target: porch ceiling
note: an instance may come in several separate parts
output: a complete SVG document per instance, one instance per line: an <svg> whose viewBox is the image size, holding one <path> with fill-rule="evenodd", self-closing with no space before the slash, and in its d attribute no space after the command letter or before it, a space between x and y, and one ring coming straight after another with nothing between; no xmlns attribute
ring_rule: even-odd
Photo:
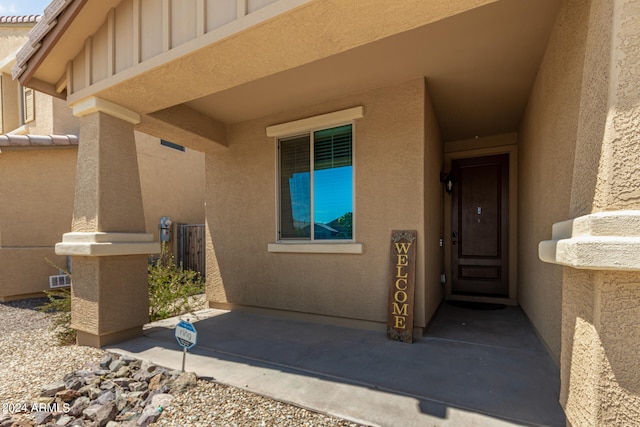
<svg viewBox="0 0 640 427"><path fill-rule="evenodd" d="M415 0L415 4L392 8L395 15L368 13L378 2L311 2L239 33L187 53L160 60L161 55L70 96L69 101L74 104L87 96L97 96L140 113L147 131L163 132L183 143L205 151L213 141L224 143L224 125L244 121L415 78L425 77L444 141L450 141L517 131L558 10L562 0L458 0L454 2L435 0L428 4ZM72 0L59 16L53 29L34 54L34 65L21 64L29 69L19 77L22 83L58 96L67 96L56 91L65 80L65 64L86 44L83 40L105 19L108 8L121 2L116 0L95 3L84 0ZM333 5L357 5L354 9L334 10ZM53 7L52 14L61 12Z"/></svg>
<svg viewBox="0 0 640 427"><path fill-rule="evenodd" d="M449 141L506 133L517 131L561 1L553 0L519 1L498 1L432 24L353 49L337 55L194 100L185 104L206 115L226 123L239 122L389 84L423 76L427 79L429 90L444 140Z"/></svg>

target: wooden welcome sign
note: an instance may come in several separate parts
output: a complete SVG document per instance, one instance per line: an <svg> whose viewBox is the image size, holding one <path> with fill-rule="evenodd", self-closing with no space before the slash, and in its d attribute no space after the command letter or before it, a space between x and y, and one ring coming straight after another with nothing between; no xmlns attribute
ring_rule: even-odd
<svg viewBox="0 0 640 427"><path fill-rule="evenodd" d="M388 338L407 343L412 343L413 339L414 298L415 284L415 261L417 232L413 230L392 231L391 244L391 281L389 293L388 321L387 332Z"/></svg>

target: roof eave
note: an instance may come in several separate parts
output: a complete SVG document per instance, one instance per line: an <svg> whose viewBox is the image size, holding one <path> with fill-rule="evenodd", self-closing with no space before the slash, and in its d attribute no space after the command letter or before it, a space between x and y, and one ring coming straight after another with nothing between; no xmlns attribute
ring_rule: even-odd
<svg viewBox="0 0 640 427"><path fill-rule="evenodd" d="M34 75L43 64L50 53L69 28L78 14L89 0L53 0L45 10L43 16L30 32L29 40L17 54L17 61L12 70L12 77L19 80L22 85L43 91L53 96L61 97L61 94L55 91L55 82L44 82L34 79ZM34 87L34 82L39 88ZM46 87L53 90L45 90Z"/></svg>

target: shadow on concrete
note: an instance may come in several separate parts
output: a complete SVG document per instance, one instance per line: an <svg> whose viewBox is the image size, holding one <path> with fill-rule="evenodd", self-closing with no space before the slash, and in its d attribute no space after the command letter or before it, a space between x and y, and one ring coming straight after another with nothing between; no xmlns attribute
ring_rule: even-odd
<svg viewBox="0 0 640 427"><path fill-rule="evenodd" d="M559 402L559 371L536 336L524 313L516 307L489 311L471 310L443 304L426 334L410 345L388 340L383 332L341 327L266 316L237 311L205 310L198 313L199 320L192 318L198 332L198 344L187 354L187 369L221 382L324 413L371 425L424 425L451 426L466 423L479 426L516 425L565 426L565 417ZM174 337L175 318L150 325L143 337L110 348L174 368L180 368L182 352Z"/></svg>

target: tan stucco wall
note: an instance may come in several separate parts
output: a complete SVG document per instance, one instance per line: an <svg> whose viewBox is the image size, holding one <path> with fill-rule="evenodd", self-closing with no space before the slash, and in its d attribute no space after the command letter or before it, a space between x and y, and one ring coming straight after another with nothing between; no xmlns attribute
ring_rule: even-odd
<svg viewBox="0 0 640 427"><path fill-rule="evenodd" d="M66 257L59 257L54 254L54 246L60 239L62 234L69 230L73 204L77 150L76 148L6 151L0 153L0 201L0 263L3 273L0 282L0 298L38 292L49 287L47 276L58 273L45 261L46 257L61 267L66 268Z"/></svg>
<svg viewBox="0 0 640 427"><path fill-rule="evenodd" d="M0 117L2 124L0 133L8 133L20 127L20 112L19 105L22 94L18 82L12 80L10 70L12 63L8 61L2 71L2 117ZM15 54L28 40L28 33L34 24L0 24L0 61L5 62L15 58Z"/></svg>
<svg viewBox="0 0 640 427"><path fill-rule="evenodd" d="M425 202L423 187L426 175L430 181L435 172L425 173L425 126L431 138L436 138L437 131L430 111L429 124L425 125L425 83L422 78L358 94L253 121L233 125L228 128L229 147L206 154L207 186L207 299L214 303L226 303L273 308L380 322L385 322L390 274L389 256L391 230L396 229L416 229L418 234L415 326L425 326L425 240L438 231L425 235L425 221L434 222L432 217L426 219L423 213ZM364 244L364 254L292 254L267 252L267 244L276 239L276 141L264 135L267 126L353 107L364 106L364 118L355 121L355 240ZM438 282L440 267L435 271L429 271L430 283ZM437 199L439 190L429 185L429 199ZM437 238L430 246L437 248ZM429 310L436 304L430 301Z"/></svg>
<svg viewBox="0 0 640 427"><path fill-rule="evenodd" d="M2 181L0 211L0 244L4 247L35 246L52 246L59 241L61 234L69 229L73 200L73 191L75 179L75 167L77 152L75 148L9 151L0 153L0 183Z"/></svg>
<svg viewBox="0 0 640 427"><path fill-rule="evenodd" d="M2 133L9 133L20 127L20 99L21 93L17 81L11 80L11 75L3 72L2 75L2 86L1 90L2 104Z"/></svg>
<svg viewBox="0 0 640 427"><path fill-rule="evenodd" d="M64 135L68 134L75 135L79 135L80 129L80 122L78 117L74 116L72 110L63 99L51 97L52 102L51 106L53 119L52 129L52 133L58 135ZM43 97L47 95L42 93L37 93L36 97Z"/></svg>
<svg viewBox="0 0 640 427"><path fill-rule="evenodd" d="M565 282L570 285L563 288L563 329L568 332L563 336L563 353L561 399L569 422L574 426L625 426L638 425L640 418L640 364L636 347L640 340L640 281L637 273L617 272L596 272L566 268L564 276Z"/></svg>
<svg viewBox="0 0 640 427"><path fill-rule="evenodd" d="M588 19L581 105L569 218L593 212L640 209L640 180L636 171L640 154L637 143L640 118L637 75L640 68L640 47L637 30L639 0L622 0L615 2L591 2ZM560 400L565 409L568 422L575 426L590 425L638 425L640 421L640 362L637 349L640 338L640 276L639 272L587 271L565 268L563 287L563 321ZM617 226L614 221L609 228L619 236L633 236L638 230Z"/></svg>
<svg viewBox="0 0 640 427"><path fill-rule="evenodd" d="M34 92L35 108L35 120L32 121L26 124L29 130L25 133L37 135L49 135L53 133L53 99L51 96L38 92Z"/></svg>
<svg viewBox="0 0 640 427"><path fill-rule="evenodd" d="M0 278L0 301L5 301L42 295L43 290L49 289L49 276L60 274L58 267L65 270L68 268L66 256L59 256L55 254L53 246L45 247L24 247L12 248L0 247L0 270L3 274ZM52 265L47 260L51 261Z"/></svg>
<svg viewBox="0 0 640 427"><path fill-rule="evenodd" d="M599 4L593 7L591 23L598 31L600 26L606 27L596 33L600 36L595 40L589 39L587 48L599 53L608 35L613 42L606 47L611 47L610 68L610 74L599 73L598 77L607 76L609 84L602 87L609 88L606 111L606 126L602 137L603 147L598 166L598 173L593 206L593 211L604 211L634 209L640 209L640 179L638 175L638 164L640 164L640 152L638 148L640 113L640 96L638 92L638 77L640 73L640 43L638 43L638 26L640 2L636 0L623 0L610 7ZM613 22L613 30L607 31L607 26ZM598 118L601 123L604 115L601 110ZM607 55L593 55L601 60ZM593 77L595 73L590 73L588 77ZM600 68L594 66L596 73ZM589 138L588 142L592 142L594 138ZM598 65L605 67L604 62Z"/></svg>
<svg viewBox="0 0 640 427"><path fill-rule="evenodd" d="M444 288L440 281L440 275L443 271L444 253L444 247L440 247L440 239L444 234L443 201L444 191L440 179L443 161L443 143L438 123L429 93L427 84L425 89L425 106L424 183L424 251L423 256L425 260L425 285L424 289L425 319L429 321L437 309L443 298Z"/></svg>
<svg viewBox="0 0 640 427"><path fill-rule="evenodd" d="M584 7L582 1L566 1L558 18L531 94L520 132L519 244L518 259L519 266L518 289L518 300L547 346L557 363L560 359L561 331L562 267L542 263L538 257L538 243L548 237L553 223L569 218L574 157L578 125L588 9Z"/></svg>
<svg viewBox="0 0 640 427"><path fill-rule="evenodd" d="M18 50L23 46L28 39L27 35L34 24L0 24L0 58L4 58L11 55L15 55Z"/></svg>
<svg viewBox="0 0 640 427"><path fill-rule="evenodd" d="M140 132L135 132L136 143L146 228L146 233L153 233L157 241L160 216L169 216L173 223L203 224L205 216L204 197L205 178L204 154L188 148L184 152L160 145L159 139Z"/></svg>

